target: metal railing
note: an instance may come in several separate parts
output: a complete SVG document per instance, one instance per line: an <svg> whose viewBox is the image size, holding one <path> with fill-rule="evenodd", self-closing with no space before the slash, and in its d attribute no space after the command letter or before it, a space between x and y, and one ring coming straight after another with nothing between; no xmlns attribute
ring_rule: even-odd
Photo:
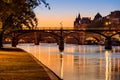
<svg viewBox="0 0 120 80"><path fill-rule="evenodd" d="M75 31L73 30L84 30L82 31L89 30L98 30L103 31L101 30L106 31L120 31L120 28L109 28L111 29L104 27L106 28L80 28L66 27L61 27L63 28L59 27L37 27L32 29L24 28L22 29L25 30L47 30L45 31L50 30L67 30L67 31L71 30Z"/></svg>

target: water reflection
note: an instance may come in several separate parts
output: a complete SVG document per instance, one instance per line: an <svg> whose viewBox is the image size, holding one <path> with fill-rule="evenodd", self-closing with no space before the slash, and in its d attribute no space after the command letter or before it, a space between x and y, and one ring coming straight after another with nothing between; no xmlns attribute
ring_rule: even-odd
<svg viewBox="0 0 120 80"><path fill-rule="evenodd" d="M61 53L60 53L58 49L58 45L56 44L42 44L39 46L31 46L30 44L26 45L28 46L24 45L18 47L22 48L31 53L39 60L53 71L60 77L65 80L120 80L120 53L118 49L120 47L117 47L113 48L113 51L106 51L104 50L104 46L90 46L82 45L84 46L72 45L65 45L65 51Z"/></svg>
<svg viewBox="0 0 120 80"><path fill-rule="evenodd" d="M63 52L61 52L60 55L60 65L61 63L60 70L60 76L62 80L63 78L63 67L64 63L63 58Z"/></svg>
<svg viewBox="0 0 120 80"><path fill-rule="evenodd" d="M105 55L106 63L106 70L105 75L106 79L104 80L111 80L111 51L105 51Z"/></svg>

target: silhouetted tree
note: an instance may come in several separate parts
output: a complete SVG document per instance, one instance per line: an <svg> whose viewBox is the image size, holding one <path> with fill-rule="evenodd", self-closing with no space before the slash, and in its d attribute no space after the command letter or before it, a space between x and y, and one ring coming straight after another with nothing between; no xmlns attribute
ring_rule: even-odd
<svg viewBox="0 0 120 80"><path fill-rule="evenodd" d="M3 34L12 30L21 29L25 26L29 28L29 29L34 28L37 24L37 20L33 11L33 9L39 5L39 4L44 3L46 8L47 7L50 9L48 2L47 4L45 0L18 0L20 1L16 0L0 0L0 21L2 24L0 28L0 48L4 46L2 44Z"/></svg>

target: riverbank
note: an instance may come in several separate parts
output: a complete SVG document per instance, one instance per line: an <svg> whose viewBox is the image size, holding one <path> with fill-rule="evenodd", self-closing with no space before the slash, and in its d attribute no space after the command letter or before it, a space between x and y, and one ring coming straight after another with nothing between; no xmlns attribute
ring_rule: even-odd
<svg viewBox="0 0 120 80"><path fill-rule="evenodd" d="M60 78L59 78L45 66L35 58L33 56L26 52L21 49L17 48L6 47L0 50L0 80L60 80Z"/></svg>

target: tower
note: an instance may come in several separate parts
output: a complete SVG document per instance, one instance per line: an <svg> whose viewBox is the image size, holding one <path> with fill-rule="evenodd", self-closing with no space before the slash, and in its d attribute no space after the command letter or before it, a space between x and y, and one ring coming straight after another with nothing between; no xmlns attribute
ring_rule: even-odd
<svg viewBox="0 0 120 80"><path fill-rule="evenodd" d="M78 17L77 16L74 22L74 28L78 28L79 27L81 22L81 17L79 12Z"/></svg>

